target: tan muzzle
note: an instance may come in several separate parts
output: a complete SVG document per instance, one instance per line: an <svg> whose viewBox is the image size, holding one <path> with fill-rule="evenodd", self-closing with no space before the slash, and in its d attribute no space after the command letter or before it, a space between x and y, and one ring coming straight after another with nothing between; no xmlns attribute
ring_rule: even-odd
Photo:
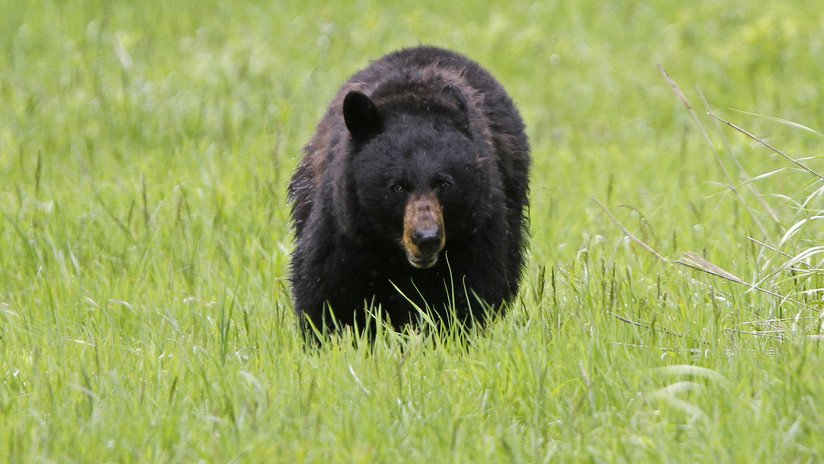
<svg viewBox="0 0 824 464"><path fill-rule="evenodd" d="M404 219L404 226L402 244L406 252L407 258L411 265L420 269L430 268L436 264L439 254L445 246L446 239L444 229L443 211L434 193L429 193L424 195L414 195L410 197L406 205Z"/></svg>

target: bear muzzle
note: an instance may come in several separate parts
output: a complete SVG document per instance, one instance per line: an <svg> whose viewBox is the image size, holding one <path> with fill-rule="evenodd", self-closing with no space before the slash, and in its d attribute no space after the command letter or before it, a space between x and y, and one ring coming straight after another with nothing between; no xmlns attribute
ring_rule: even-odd
<svg viewBox="0 0 824 464"><path fill-rule="evenodd" d="M444 230L443 212L440 204L434 194L430 192L424 195L412 195L406 205L404 217L404 226L402 242L409 263L414 267L420 269L430 268L436 264L440 253L444 248L446 241Z"/></svg>

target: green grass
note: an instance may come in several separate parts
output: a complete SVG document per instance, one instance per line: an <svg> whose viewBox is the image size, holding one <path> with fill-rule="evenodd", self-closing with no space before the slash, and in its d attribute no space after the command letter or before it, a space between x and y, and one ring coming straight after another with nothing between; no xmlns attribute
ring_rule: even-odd
<svg viewBox="0 0 824 464"><path fill-rule="evenodd" d="M822 181L754 141L706 116L707 107L821 173L824 137L787 121L824 133L824 12L802 1L610 3L590 1L483 4L475 2L249 2L0 1L0 359L0 462L697 462L818 462L824 460L822 317L824 220L810 220L780 240L799 221L824 215ZM419 42L445 46L473 56L500 79L523 111L533 148L530 260L519 300L509 315L465 341L418 334L387 334L370 347L351 343L350 334L318 351L304 351L297 334L286 278L291 243L285 185L325 106L349 75L383 53ZM675 263L690 250L698 267L719 266L760 290ZM661 65L682 88L698 118L697 123L656 67ZM610 214L635 238L664 256L659 260L613 223ZM780 170L746 185L746 178Z"/></svg>

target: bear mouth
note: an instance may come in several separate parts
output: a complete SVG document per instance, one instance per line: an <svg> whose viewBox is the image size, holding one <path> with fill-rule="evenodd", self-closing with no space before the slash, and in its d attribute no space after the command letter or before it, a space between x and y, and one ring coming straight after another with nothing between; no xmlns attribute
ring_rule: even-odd
<svg viewBox="0 0 824 464"><path fill-rule="evenodd" d="M422 257L413 255L407 252L407 260L414 268L419 269L428 269L432 267L437 263L438 259L438 254Z"/></svg>

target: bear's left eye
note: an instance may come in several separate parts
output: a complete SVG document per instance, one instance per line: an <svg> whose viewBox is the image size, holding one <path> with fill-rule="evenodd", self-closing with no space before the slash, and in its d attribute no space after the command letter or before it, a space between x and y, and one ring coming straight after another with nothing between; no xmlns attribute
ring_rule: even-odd
<svg viewBox="0 0 824 464"><path fill-rule="evenodd" d="M450 188L455 185L449 180L445 179L439 179L441 180L437 180L434 184L434 189L438 191L444 191L450 189Z"/></svg>

